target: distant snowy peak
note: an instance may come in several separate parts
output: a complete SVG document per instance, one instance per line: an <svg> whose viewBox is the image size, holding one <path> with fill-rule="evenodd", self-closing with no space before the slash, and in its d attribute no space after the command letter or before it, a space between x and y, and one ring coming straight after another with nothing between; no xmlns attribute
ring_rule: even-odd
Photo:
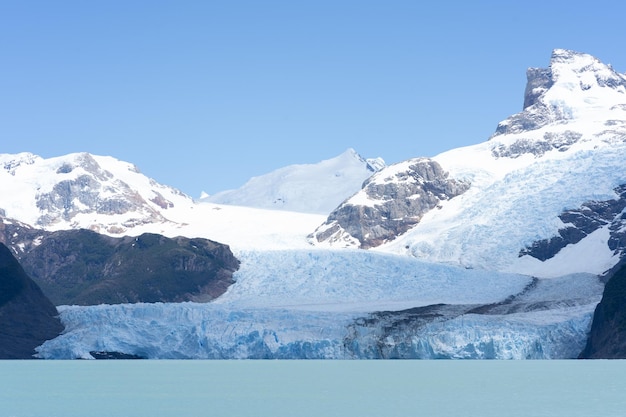
<svg viewBox="0 0 626 417"><path fill-rule="evenodd" d="M36 155L26 152L13 155L0 155L0 162L3 169L11 175L15 175L16 170L21 166L33 164L42 158Z"/></svg>
<svg viewBox="0 0 626 417"><path fill-rule="evenodd" d="M239 189L224 191L211 196L203 196L199 201L222 204L319 214L328 214L344 200L359 190L366 179L386 165L381 158L373 159L366 159L359 155L355 150L350 148L337 157L312 164L291 165L251 179Z"/></svg>
<svg viewBox="0 0 626 417"><path fill-rule="evenodd" d="M364 161L366 161L368 165L368 169L373 172L377 172L381 170L386 167L386 163L385 162L382 158L378 157L379 158L369 158Z"/></svg>
<svg viewBox="0 0 626 417"><path fill-rule="evenodd" d="M35 226L47 229L86 228L112 234L121 234L138 225L154 223L167 222L167 211L175 206L192 204L191 199L179 191L160 184L140 173L134 165L109 157L97 156L86 153L76 153L47 159L28 153L14 155L0 154L0 178L0 210L2 214Z"/></svg>

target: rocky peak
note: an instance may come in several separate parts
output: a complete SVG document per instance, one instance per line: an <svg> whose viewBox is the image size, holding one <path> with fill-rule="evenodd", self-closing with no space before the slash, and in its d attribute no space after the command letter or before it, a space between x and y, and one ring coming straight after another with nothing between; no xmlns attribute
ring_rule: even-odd
<svg viewBox="0 0 626 417"><path fill-rule="evenodd" d="M527 73L527 85L525 90L523 111L500 122L493 137L501 135L532 131L553 123L564 123L582 116L587 117L590 110L596 110L601 107L608 109L626 103L626 76L617 72L609 65L604 64L591 55L563 49L555 49L552 54L549 68L528 68Z"/></svg>
<svg viewBox="0 0 626 417"><path fill-rule="evenodd" d="M134 165L108 157L98 156L87 153L77 153L46 159L27 153L13 155L0 155L0 164L6 172L0 171L0 177L10 175L0 182L0 192L3 196L0 206L4 215L41 228L53 229L82 227L114 234L121 234L136 226L151 223L163 223L168 221L167 210L178 204L193 204L191 199L173 188L161 185L141 174Z"/></svg>
<svg viewBox="0 0 626 417"><path fill-rule="evenodd" d="M591 55L563 49L555 49L552 54L550 68L554 83L564 84L565 87L571 90L586 91L595 86L612 89L622 94L626 94L626 78L624 74L617 73L610 65L602 63L601 61Z"/></svg>
<svg viewBox="0 0 626 417"><path fill-rule="evenodd" d="M331 245L357 246L361 248L368 248L378 246L402 234L419 222L425 213L439 205L441 201L447 200L463 193L470 187L469 183L449 178L449 174L435 161L427 158L417 158L387 167L374 175L364 182L362 190L347 200L331 213L326 222L317 229L310 237L314 243L324 242Z"/></svg>

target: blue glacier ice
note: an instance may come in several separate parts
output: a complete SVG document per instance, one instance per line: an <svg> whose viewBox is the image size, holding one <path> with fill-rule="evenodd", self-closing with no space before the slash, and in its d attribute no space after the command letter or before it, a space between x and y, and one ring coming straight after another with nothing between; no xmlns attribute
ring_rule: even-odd
<svg viewBox="0 0 626 417"><path fill-rule="evenodd" d="M223 297L212 303L170 303L82 306L61 306L59 310L66 329L62 335L38 347L38 357L53 359L93 358L90 352L101 351L126 353L148 358L191 358L195 359L262 358L356 359L365 358L575 358L584 345L594 308L601 296L603 285L594 274L582 274L550 279L535 279L527 276L481 271L428 263L411 258L372 252L311 250L242 254L242 268L236 275L237 281ZM406 325L405 309L438 304L445 306L445 313ZM376 318L380 311L389 311L385 319Z"/></svg>

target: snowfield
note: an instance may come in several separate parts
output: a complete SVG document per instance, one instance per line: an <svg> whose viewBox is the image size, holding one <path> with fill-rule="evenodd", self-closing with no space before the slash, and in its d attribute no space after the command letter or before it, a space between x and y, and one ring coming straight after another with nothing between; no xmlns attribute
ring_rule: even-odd
<svg viewBox="0 0 626 417"><path fill-rule="evenodd" d="M322 161L316 164L305 164L288 166L264 175L252 178L239 189L223 191L213 195L201 197L200 201L222 204L327 215L347 197L359 191L363 182L376 171L383 168L385 164L381 158L371 159L364 159L353 149L349 149L337 157Z"/></svg>
<svg viewBox="0 0 626 417"><path fill-rule="evenodd" d="M577 272L602 273L616 264L618 260L606 244L609 235L597 233L582 240L601 240L600 244L579 247L577 251L585 256L569 256L564 251L548 262L541 262L528 256L518 258L520 250L536 241L554 236L566 225L556 216L567 209L574 209L591 200L607 200L616 198L614 188L626 182L626 172L619 168L626 160L626 142L608 147L570 152L567 159L563 159L563 153L556 151L554 157L543 157L522 168L503 174L493 171L483 179L474 176L470 191L442 204L442 209L429 212L419 224L396 240L375 250L411 255L428 261L450 263L467 267L514 272L545 277L554 277ZM440 158L451 166L450 157L444 155ZM502 179L494 181L499 173Z"/></svg>

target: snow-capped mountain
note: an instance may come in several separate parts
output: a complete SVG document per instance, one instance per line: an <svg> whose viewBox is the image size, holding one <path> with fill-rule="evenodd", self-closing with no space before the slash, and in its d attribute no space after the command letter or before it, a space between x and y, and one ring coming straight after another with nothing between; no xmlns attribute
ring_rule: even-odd
<svg viewBox="0 0 626 417"><path fill-rule="evenodd" d="M578 272L601 273L612 267L623 253L625 225L622 216L625 205L622 187L626 182L623 166L626 161L626 77L589 55L560 49L554 51L548 69L529 68L523 110L501 122L490 140L472 146L451 150L419 163L438 167L434 175L415 172L415 160L393 165L378 172L360 192L342 204L312 236L312 241L318 245L363 247L378 246L377 250L411 255L427 261L450 263L466 267L515 272L549 277Z"/></svg>
<svg viewBox="0 0 626 417"><path fill-rule="evenodd" d="M124 234L139 225L168 223L168 212L175 207L192 206L192 200L177 190L160 184L140 173L134 165L109 157L97 156L86 153L78 153L47 159L28 153L22 153L16 155L0 154L0 201L0 214L32 225L50 230L85 228L110 234Z"/></svg>
<svg viewBox="0 0 626 417"><path fill-rule="evenodd" d="M362 183L374 173L384 167L385 163L381 158L369 159L362 158L354 149L349 149L338 156L315 164L308 164L290 165L251 179L239 189L223 191L214 195L201 197L200 201L222 204L320 214L326 215L339 205L345 199L360 190Z"/></svg>
<svg viewBox="0 0 626 417"><path fill-rule="evenodd" d="M38 236L36 229L51 231L82 228L117 237L126 235L138 236L144 233L156 233L169 236L203 237L230 245L236 251L257 248L308 248L305 236L323 219L324 215L271 210L196 202L176 189L160 184L144 175L132 164L109 157L80 153L45 159L29 153L0 155L0 216L13 223L20 222L35 229L34 238ZM24 245L33 245L28 235L15 249L15 253L21 252Z"/></svg>

